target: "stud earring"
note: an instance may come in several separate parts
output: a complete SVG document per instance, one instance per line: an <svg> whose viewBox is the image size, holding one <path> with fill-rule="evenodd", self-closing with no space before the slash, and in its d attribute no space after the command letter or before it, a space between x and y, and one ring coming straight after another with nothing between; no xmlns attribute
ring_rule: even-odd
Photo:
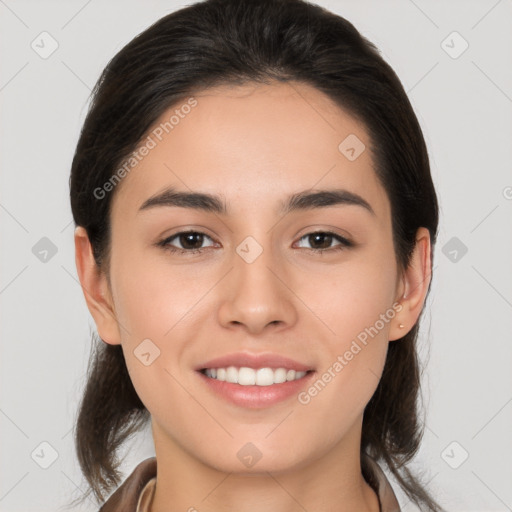
<svg viewBox="0 0 512 512"><path fill-rule="evenodd" d="M404 328L404 325L403 324L399 324L399 328Z"/></svg>

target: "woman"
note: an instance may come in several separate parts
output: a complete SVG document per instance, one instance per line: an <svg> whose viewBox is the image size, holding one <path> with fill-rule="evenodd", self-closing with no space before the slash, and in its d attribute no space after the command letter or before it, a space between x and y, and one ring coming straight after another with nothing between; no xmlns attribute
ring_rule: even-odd
<svg viewBox="0 0 512 512"><path fill-rule="evenodd" d="M70 183L78 274L101 340L93 356L76 426L75 440L81 469L99 503L114 490L101 511L243 510L399 511L398 499L377 461L384 461L409 499L426 510L442 510L406 465L419 448L423 430L418 420L419 368L416 346L420 318L431 283L432 257L438 227L438 206L421 129L399 79L375 48L347 20L301 0L209 0L190 5L161 19L129 43L109 63L97 83L72 164ZM156 456L141 462L120 486L116 453L124 441L150 420Z"/></svg>

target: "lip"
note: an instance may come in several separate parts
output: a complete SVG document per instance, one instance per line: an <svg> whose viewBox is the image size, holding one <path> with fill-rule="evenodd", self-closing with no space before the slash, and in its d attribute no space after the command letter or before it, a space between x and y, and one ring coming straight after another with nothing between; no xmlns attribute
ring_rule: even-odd
<svg viewBox="0 0 512 512"><path fill-rule="evenodd" d="M291 398L293 396L297 396L301 389L310 385L312 378L316 375L316 371L310 371L303 377L297 380L266 386L249 385L245 386L215 379L207 376L198 369L196 373L210 390L218 397L240 407L251 409L263 409Z"/></svg>
<svg viewBox="0 0 512 512"><path fill-rule="evenodd" d="M265 368L265 367L274 369L281 368L292 369L296 371L310 371L315 369L312 366L300 363L290 358L276 354L270 353L253 354L244 352L245 353L234 353L209 360L196 367L195 370L199 371L208 368L226 368L230 366L234 366L238 368L243 367L248 367L254 369Z"/></svg>

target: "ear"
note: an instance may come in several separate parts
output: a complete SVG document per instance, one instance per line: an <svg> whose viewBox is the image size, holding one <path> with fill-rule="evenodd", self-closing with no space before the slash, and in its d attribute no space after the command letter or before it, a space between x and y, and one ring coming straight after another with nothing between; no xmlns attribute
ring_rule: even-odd
<svg viewBox="0 0 512 512"><path fill-rule="evenodd" d="M95 322L99 336L104 342L114 345L120 344L120 334L107 278L104 272L100 270L94 258L91 245L86 231L82 226L78 226L75 230L74 238L75 244L75 259L78 275L80 282L88 308Z"/></svg>
<svg viewBox="0 0 512 512"><path fill-rule="evenodd" d="M403 273L396 300L402 305L402 309L398 309L389 332L389 342L401 338L410 331L416 322L421 312L428 290L429 284L431 280L431 255L430 234L428 229L424 227L420 227L417 232L416 237L416 244L408 267ZM398 327L402 324L403 328Z"/></svg>

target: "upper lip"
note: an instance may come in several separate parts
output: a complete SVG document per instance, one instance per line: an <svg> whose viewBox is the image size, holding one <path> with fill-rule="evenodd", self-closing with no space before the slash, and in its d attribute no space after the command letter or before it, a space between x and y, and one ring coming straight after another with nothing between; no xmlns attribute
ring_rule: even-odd
<svg viewBox="0 0 512 512"><path fill-rule="evenodd" d="M230 366L239 367L247 367L255 369L268 367L274 369L281 368L292 369L298 371L308 371L314 369L309 365L300 363L290 358L276 354L270 353L262 353L258 354L246 353L234 353L212 359L205 362L195 368L197 370L202 370L208 368L226 368Z"/></svg>

